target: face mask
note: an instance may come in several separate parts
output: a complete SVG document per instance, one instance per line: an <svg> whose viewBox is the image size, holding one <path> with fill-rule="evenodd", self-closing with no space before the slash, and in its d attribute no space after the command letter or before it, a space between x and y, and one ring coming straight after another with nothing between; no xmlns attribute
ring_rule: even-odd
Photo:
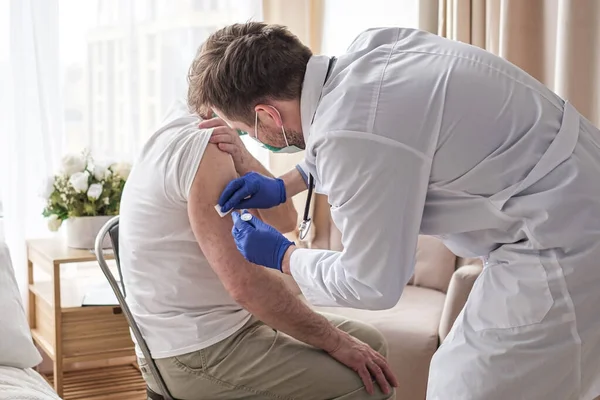
<svg viewBox="0 0 600 400"><path fill-rule="evenodd" d="M246 132L236 128L236 130L239 136L248 135L252 139L258 143L264 148L272 152L277 153L295 153L303 150L295 146L291 146L287 145L286 147L282 148L271 146L263 143L256 138L251 136ZM287 139L284 129L282 125L282 130L286 144L288 144ZM258 121L256 113L255 122L255 132L257 132L257 123ZM213 112L212 118L216 118L219 116ZM278 110L275 109L278 113L279 114Z"/></svg>
<svg viewBox="0 0 600 400"><path fill-rule="evenodd" d="M286 154L297 153L303 150L294 145L289 145L285 131L285 130L282 124L282 132L286 145L285 147L281 148L276 147L265 144L261 142L258 138L258 114L256 111L255 116L255 128L256 138L253 138L265 148L272 152L277 153L288 153ZM278 114L281 119L279 111L275 108L271 106Z"/></svg>

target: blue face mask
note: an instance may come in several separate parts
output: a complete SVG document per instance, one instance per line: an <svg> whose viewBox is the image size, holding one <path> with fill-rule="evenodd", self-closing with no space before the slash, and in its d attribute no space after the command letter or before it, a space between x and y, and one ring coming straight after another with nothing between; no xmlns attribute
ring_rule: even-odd
<svg viewBox="0 0 600 400"><path fill-rule="evenodd" d="M261 142L258 138L258 114L256 111L255 116L255 128L256 138L252 138L255 140L263 147L274 153L289 153L287 154L296 153L303 150L294 145L289 145L285 131L285 130L282 124L282 132L286 145L285 147L281 148L276 147L265 144ZM281 117L278 110L274 107L271 106L279 115L281 119Z"/></svg>

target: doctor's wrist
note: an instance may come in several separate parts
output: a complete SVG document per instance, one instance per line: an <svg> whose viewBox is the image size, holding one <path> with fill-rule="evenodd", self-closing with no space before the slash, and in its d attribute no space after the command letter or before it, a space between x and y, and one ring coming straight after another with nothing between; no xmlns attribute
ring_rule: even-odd
<svg viewBox="0 0 600 400"><path fill-rule="evenodd" d="M294 168L280 177L283 181L286 195L286 198L291 198L307 189L307 184L298 168Z"/></svg>
<svg viewBox="0 0 600 400"><path fill-rule="evenodd" d="M297 247L293 244L287 248L287 249L283 257L281 267L282 265L281 271L287 275L291 275L291 258L292 254L296 249Z"/></svg>
<svg viewBox="0 0 600 400"><path fill-rule="evenodd" d="M284 180L280 178L275 178L279 188L279 204L282 204L286 202L287 198L287 191L286 189Z"/></svg>

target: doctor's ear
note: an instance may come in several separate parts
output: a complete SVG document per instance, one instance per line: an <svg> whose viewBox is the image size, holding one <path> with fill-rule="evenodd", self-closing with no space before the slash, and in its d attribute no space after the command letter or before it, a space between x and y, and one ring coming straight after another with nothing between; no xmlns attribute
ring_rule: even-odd
<svg viewBox="0 0 600 400"><path fill-rule="evenodd" d="M255 112L258 113L259 123L267 125L274 123L275 126L280 127L283 125L282 119L280 114L276 108L270 105L262 104L258 104L255 108Z"/></svg>

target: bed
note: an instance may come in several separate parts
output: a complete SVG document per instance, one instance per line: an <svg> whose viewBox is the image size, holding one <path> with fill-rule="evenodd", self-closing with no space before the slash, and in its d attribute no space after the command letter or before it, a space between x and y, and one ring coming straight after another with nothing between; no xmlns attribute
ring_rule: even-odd
<svg viewBox="0 0 600 400"><path fill-rule="evenodd" d="M0 366L0 399L5 400L61 400L48 383L36 371L31 368L20 368Z"/></svg>
<svg viewBox="0 0 600 400"><path fill-rule="evenodd" d="M32 369L42 361L41 355L33 343L14 273L9 250L5 243L0 242L0 400L60 400L60 398L42 376Z"/></svg>

